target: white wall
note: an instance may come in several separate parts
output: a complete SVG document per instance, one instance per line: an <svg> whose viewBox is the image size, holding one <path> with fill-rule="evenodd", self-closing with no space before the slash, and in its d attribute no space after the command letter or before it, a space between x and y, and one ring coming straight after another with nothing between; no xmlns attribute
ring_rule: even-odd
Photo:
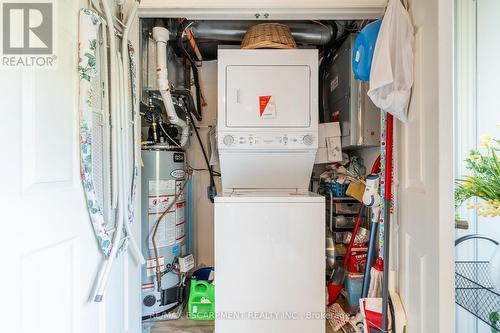
<svg viewBox="0 0 500 333"><path fill-rule="evenodd" d="M313 19L317 20L326 19L355 19L366 18L375 19L381 17L388 0L311 0L307 1L299 0L241 0L237 1L229 0L191 0L183 1L181 6L178 1L168 0L143 0L141 4L141 14L148 17L185 17L189 19L226 19L230 16L237 19L254 20L258 14L260 19L284 20L301 19Z"/></svg>
<svg viewBox="0 0 500 333"><path fill-rule="evenodd" d="M455 128L456 132L455 139L455 174L457 178L466 172L464 159L475 145L476 137L476 109L475 96L476 76L475 59L476 55L475 38L476 19L474 2L466 0L456 0L455 41L455 69L456 73L455 86L456 91L455 98ZM457 333L477 333L478 320L462 307L456 305L456 316L455 323ZM476 246L477 242L469 241L456 247L456 260L474 260L477 256ZM470 226L470 230L456 230L455 239L476 231L477 222L476 215L464 207L459 209L457 213L463 218L467 220Z"/></svg>
<svg viewBox="0 0 500 333"><path fill-rule="evenodd" d="M367 148L360 149L352 152L347 152L350 154L358 156L362 158L363 158L364 163L365 167L366 165L367 173L369 173L375 161L380 154L380 148L378 147L369 147Z"/></svg>
<svg viewBox="0 0 500 333"><path fill-rule="evenodd" d="M193 211L194 246L197 265L214 266L214 208L213 204L209 202L207 195L207 187L209 184L209 175L207 171L195 171L193 177L193 189L192 194L193 203L192 207ZM208 126L216 126L217 102L217 61L204 61L202 67L199 68L201 85L202 89L207 105L203 110L203 120L197 124L200 125L199 132L205 147L208 149L207 140ZM187 152L188 162L193 168L200 169L206 169L206 167L199 144L194 134L191 136L191 145ZM220 193L222 189L219 178L216 178L217 189ZM219 171L219 165L214 168Z"/></svg>

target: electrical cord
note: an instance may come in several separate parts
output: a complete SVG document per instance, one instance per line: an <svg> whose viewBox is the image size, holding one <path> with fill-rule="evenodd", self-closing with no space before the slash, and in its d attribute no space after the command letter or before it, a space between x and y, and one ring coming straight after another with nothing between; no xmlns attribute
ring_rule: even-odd
<svg viewBox="0 0 500 333"><path fill-rule="evenodd" d="M210 178L210 185L207 190L208 195L210 202L214 203L214 199L217 194L217 190L215 184L214 176L214 172L211 165L210 164L206 151L202 141L197 127L195 123L193 117L192 112L193 111L188 109L187 113L193 125L194 131L201 148L202 152Z"/></svg>
<svg viewBox="0 0 500 333"><path fill-rule="evenodd" d="M198 168L192 167L192 166L188 164L188 168L194 171L209 171L208 169L204 168ZM212 172L214 175L215 176L220 177L221 175L222 174L218 171L214 170L212 170Z"/></svg>
<svg viewBox="0 0 500 333"><path fill-rule="evenodd" d="M221 176L220 172L216 171L213 171L214 178L215 177L221 177ZM194 171L209 171L208 169L202 168L200 169L191 169Z"/></svg>
<svg viewBox="0 0 500 333"><path fill-rule="evenodd" d="M190 64L193 72L193 76L196 93L196 111L189 108L187 114L192 124L198 141L200 145L210 178L210 184L207 190L209 200L213 203L214 199L217 194L217 190L215 184L214 176L214 172L210 164L207 153L200 136L198 129L194 120L195 116L198 120L202 120L202 101L203 97L201 93L199 78L199 74L196 65L194 61L186 49L183 44L182 37L182 31L184 31L184 25L182 19L179 23L178 36L177 42L180 49L181 49L184 56Z"/></svg>

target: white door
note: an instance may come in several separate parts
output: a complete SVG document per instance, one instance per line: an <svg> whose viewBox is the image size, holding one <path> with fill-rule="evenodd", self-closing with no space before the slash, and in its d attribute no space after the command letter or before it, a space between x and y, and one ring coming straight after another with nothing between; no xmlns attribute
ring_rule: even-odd
<svg viewBox="0 0 500 333"><path fill-rule="evenodd" d="M0 223L1 227L0 258L2 270L0 276L0 332L23 333L39 332L49 333L140 332L140 271L126 255L117 260L110 279L104 301L100 305L90 301L95 276L102 258L97 246L86 209L79 172L78 91L77 65L78 61L78 18L80 9L88 1L70 0L55 2L57 56L58 68L33 70L0 69L0 149L1 153L0 180ZM138 233L138 224L133 229Z"/></svg>
<svg viewBox="0 0 500 333"><path fill-rule="evenodd" d="M408 332L452 332L454 303L453 254L453 161L452 154L453 148L452 73L453 66L452 21L453 8L451 0L410 0L410 11L415 28L415 82L409 110L409 123L400 126L399 165L400 180L399 189L399 221L397 237L394 242L398 244L398 252L393 256L398 263L399 283L399 290L408 318Z"/></svg>

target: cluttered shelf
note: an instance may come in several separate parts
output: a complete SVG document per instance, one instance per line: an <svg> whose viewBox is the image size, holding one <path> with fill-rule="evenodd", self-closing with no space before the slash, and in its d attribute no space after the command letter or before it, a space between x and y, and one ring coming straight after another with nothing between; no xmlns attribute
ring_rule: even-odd
<svg viewBox="0 0 500 333"><path fill-rule="evenodd" d="M348 163L332 166L320 175L318 193L324 196L326 201L325 209L326 223L326 258L327 262L326 279L328 291L328 310L330 326L334 331L349 329L357 331L358 323L362 321L359 311L363 281L368 249L368 243L370 234L369 227L369 211L362 202L365 187L363 181L366 170L356 158L350 158Z"/></svg>

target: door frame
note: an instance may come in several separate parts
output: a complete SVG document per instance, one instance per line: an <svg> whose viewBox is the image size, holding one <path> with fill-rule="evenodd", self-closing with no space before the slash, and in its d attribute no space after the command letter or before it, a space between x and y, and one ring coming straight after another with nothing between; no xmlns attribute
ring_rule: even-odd
<svg viewBox="0 0 500 333"><path fill-rule="evenodd" d="M229 0L214 0L210 1L186 0L180 6L177 1L165 0L142 0L139 12L140 17L184 17L188 19L227 20L239 19L244 20L290 20L313 19L319 20L336 19L374 19L379 17L384 11L387 4L387 0L305 0L301 1L265 0L258 1L244 0L233 1Z"/></svg>
<svg viewBox="0 0 500 333"><path fill-rule="evenodd" d="M439 249L438 258L439 266L437 272L439 283L439 289L437 309L439 313L439 332L454 332L455 324L454 260L454 178L454 111L454 0L438 0L438 58L439 78L438 125L439 129L438 140L439 158L438 165L439 185L439 202L438 223ZM143 0L139 12L139 18L162 17L175 17L182 16L192 19L211 19L240 20L255 19L255 13L263 11L247 4L254 2L240 1L241 7L231 6L220 6L220 1L215 1L209 5L192 0L184 2L184 8L161 0ZM272 7L270 19L330 19L375 18L381 15L385 7L386 0L377 0L367 1L362 5L355 1L339 1L328 8L322 8L320 13L317 8L302 6L299 11L283 10L289 8L284 1L268 0ZM340 3L344 4L348 9L339 8Z"/></svg>
<svg viewBox="0 0 500 333"><path fill-rule="evenodd" d="M439 131L439 162L438 166L439 184L439 197L438 201L439 213L438 223L439 243L439 252L438 256L439 266L439 293L438 297L439 303L439 332L455 332L455 308L454 267L455 250L454 243L454 181L455 177L454 170L454 50L454 0L439 0L438 7L438 55L439 81L438 85L439 93L439 121L438 125Z"/></svg>

